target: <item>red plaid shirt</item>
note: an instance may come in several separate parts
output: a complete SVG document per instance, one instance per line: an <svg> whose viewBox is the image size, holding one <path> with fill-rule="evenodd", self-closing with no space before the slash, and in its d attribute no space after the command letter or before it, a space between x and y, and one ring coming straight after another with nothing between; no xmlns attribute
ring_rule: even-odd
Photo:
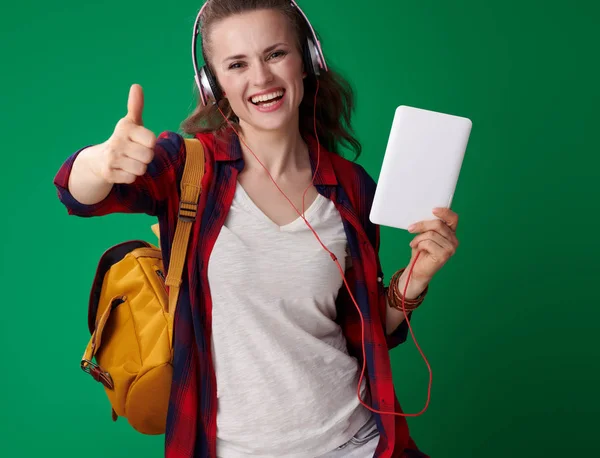
<svg viewBox="0 0 600 458"><path fill-rule="evenodd" d="M166 458L216 458L217 412L216 381L211 352L212 303L208 285L207 268L211 251L227 215L235 192L237 176L244 166L239 140L230 130L225 135L218 137L211 133L196 135L204 144L206 159L198 216L190 237L189 253L184 270L175 323L174 344L174 371L167 422L165 453ZM376 184L360 165L327 151L321 146L320 161L314 184L319 193L333 201L342 218L353 263L346 276L364 318L367 367L365 372L372 399L372 409L401 412L394 388L388 350L407 340L407 326L405 322L390 335L386 337L386 302L379 258L379 228L368 219ZM86 217L116 213L144 213L159 218L161 240L172 242L178 215L179 186L185 159L185 150L182 137L174 132L163 132L158 138L154 159L143 176L130 185L116 185L103 201L93 205L84 205L76 201L67 189L72 165L80 150L67 159L58 172L54 181L60 199L70 214ZM405 417L374 413L381 437L374 456L378 458L425 458L410 437ZM343 286L336 302L338 322L346 338L349 353L362 365L361 321L355 306ZM316 164L317 143L313 137L307 137L313 171ZM170 257L170 243L162 243L163 261L167 270Z"/></svg>

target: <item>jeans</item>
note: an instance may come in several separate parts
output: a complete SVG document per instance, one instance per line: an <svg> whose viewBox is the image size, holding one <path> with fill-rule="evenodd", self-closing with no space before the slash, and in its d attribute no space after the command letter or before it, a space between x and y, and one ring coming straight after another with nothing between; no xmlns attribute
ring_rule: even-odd
<svg viewBox="0 0 600 458"><path fill-rule="evenodd" d="M379 432L373 415L367 423L347 442L324 454L320 455L315 458L372 458L374 454L379 441Z"/></svg>
<svg viewBox="0 0 600 458"><path fill-rule="evenodd" d="M370 420L347 442L341 445L335 449L316 458L372 458L379 441L379 431L378 431L374 416L371 416Z"/></svg>

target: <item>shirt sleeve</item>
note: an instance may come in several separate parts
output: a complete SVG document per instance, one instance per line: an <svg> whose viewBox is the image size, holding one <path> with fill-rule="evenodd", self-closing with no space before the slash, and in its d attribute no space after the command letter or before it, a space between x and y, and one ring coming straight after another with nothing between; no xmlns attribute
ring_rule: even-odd
<svg viewBox="0 0 600 458"><path fill-rule="evenodd" d="M380 225L371 222L369 217L376 189L376 183L363 167L357 164L362 178L360 194L364 196L364 210L361 217L365 230L375 249L379 290L379 294L382 296L381 300L387 307L387 302L385 298L386 291L384 285L384 274L382 270L379 253L380 247ZM406 319L390 334L386 336L388 351L407 341L408 331L408 323ZM407 315L410 321L413 312L409 312ZM384 330L387 329L384 322Z"/></svg>
<svg viewBox="0 0 600 458"><path fill-rule="evenodd" d="M152 216L156 216L162 212L167 200L173 193L177 194L185 160L185 150L183 138L175 132L165 131L159 135L155 148L155 155L145 174L139 177L132 184L115 184L106 198L96 204L88 205L78 202L68 190L68 183L74 161L77 157L87 146L77 151L69 157L62 165L55 176L54 182L60 202L66 207L68 214L83 217L101 216L113 213L145 213Z"/></svg>
<svg viewBox="0 0 600 458"><path fill-rule="evenodd" d="M407 340L408 332L408 323L405 319L392 333L386 336L387 345L389 350L394 348L405 342ZM408 312L407 315L409 320L411 320L412 312Z"/></svg>

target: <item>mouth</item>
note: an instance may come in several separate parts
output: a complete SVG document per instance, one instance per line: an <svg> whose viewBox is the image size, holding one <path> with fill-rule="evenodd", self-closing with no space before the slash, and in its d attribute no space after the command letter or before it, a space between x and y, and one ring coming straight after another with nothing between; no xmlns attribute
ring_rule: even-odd
<svg viewBox="0 0 600 458"><path fill-rule="evenodd" d="M285 93L285 89L279 89L263 95L255 96L248 98L248 101L256 106L267 107L274 105L280 100L282 99Z"/></svg>

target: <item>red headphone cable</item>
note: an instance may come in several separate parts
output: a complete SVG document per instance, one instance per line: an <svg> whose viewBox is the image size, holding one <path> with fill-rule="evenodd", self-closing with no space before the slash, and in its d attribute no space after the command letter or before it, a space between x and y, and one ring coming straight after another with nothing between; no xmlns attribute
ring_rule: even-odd
<svg viewBox="0 0 600 458"><path fill-rule="evenodd" d="M314 112L313 116L315 137L318 145L317 156L317 164L311 182L304 192L302 201L303 203L302 213L299 212L291 201L278 185L264 165L244 141L216 102L215 104L226 121L236 134L267 173L269 177L279 191L286 199L299 216L307 225L325 251L327 251L332 259L336 264L349 294L353 302L359 313L361 320L363 363L361 374L357 388L357 395L361 404L373 412L384 414L395 415L407 417L414 417L422 415L427 409L430 403L432 380L432 371L429 363L418 343L415 336L406 312L404 298L405 297L414 266L421 253L418 252L410 268L402 299L402 307L405 319L409 328L412 337L418 350L426 364L429 371L429 379L427 396L427 400L424 408L419 413L413 414L408 414L396 412L387 412L374 409L364 403L360 396L360 388L363 379L366 366L366 357L364 341L364 318L347 282L342 268L334 253L329 250L323 243L318 235L304 216L305 210L304 200L306 193L314 184L314 180L319 166L320 152L320 142L317 134L316 119L316 110L317 96L319 88L319 81L317 78L317 87L314 100Z"/></svg>

